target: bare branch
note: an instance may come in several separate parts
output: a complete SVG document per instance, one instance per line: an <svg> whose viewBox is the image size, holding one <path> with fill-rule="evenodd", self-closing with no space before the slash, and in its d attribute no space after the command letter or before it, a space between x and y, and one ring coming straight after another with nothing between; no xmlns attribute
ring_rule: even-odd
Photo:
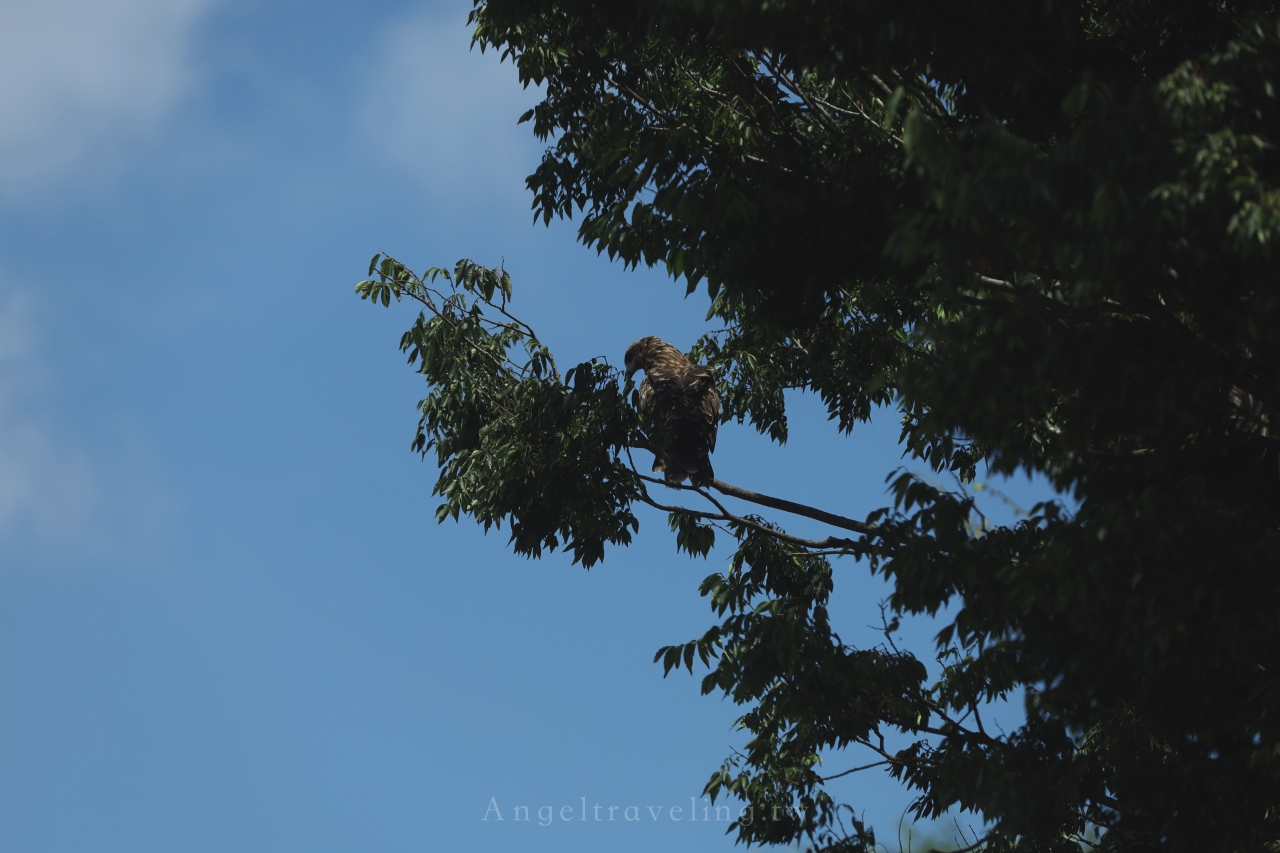
<svg viewBox="0 0 1280 853"><path fill-rule="evenodd" d="M534 331L531 326L508 312L501 306L488 299L484 299L485 303L489 305L512 321L518 328L485 318L485 321L501 327L508 328L514 331L523 331L531 339L538 344L546 355L552 368L553 374L557 382L561 382L561 376L551 351L543 344Z"/></svg>
<svg viewBox="0 0 1280 853"><path fill-rule="evenodd" d="M889 759L879 761L847 770L830 776L820 777L823 782L826 782L868 769L894 763L902 763Z"/></svg>
<svg viewBox="0 0 1280 853"><path fill-rule="evenodd" d="M858 544L851 540L834 537L829 537L823 540L809 540L787 534L746 518L726 513L711 513L680 506L672 506L661 504L651 498L647 493L640 494L640 499L646 504L667 512L681 513L698 518L713 521L725 521L740 525L782 541L808 549L853 548ZM640 478L657 482L661 481L636 473Z"/></svg>
<svg viewBox="0 0 1280 853"><path fill-rule="evenodd" d="M818 520L836 527L865 535L875 535L880 526L861 522L798 503L762 494L733 485L717 479L713 479L710 486L725 495L782 511ZM697 492L712 502L725 514L730 513L704 490L681 484L675 484L642 475L636 472L641 478L673 488ZM632 440L630 447L653 452L651 447L643 436L638 436Z"/></svg>
<svg viewBox="0 0 1280 853"><path fill-rule="evenodd" d="M711 486L723 494L743 500L820 521L836 527L865 535L874 535L878 530L879 526L861 522L798 503L757 493L713 478Z"/></svg>
<svg viewBox="0 0 1280 853"><path fill-rule="evenodd" d="M864 68L862 70L868 74L869 79L879 86L883 93L891 97L894 93L894 89L886 84L880 77Z"/></svg>
<svg viewBox="0 0 1280 853"><path fill-rule="evenodd" d="M951 120L955 119L946 106L938 97L936 92L926 85L921 85L920 81L905 76L896 69L891 69L891 72L905 90L909 90L917 97L917 102L926 105L935 117L945 120Z"/></svg>

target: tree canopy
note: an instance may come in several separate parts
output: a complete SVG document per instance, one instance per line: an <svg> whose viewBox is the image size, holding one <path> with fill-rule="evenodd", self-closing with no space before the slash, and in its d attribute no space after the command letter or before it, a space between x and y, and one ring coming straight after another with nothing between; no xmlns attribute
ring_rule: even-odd
<svg viewBox="0 0 1280 853"><path fill-rule="evenodd" d="M843 433L886 406L901 412L903 448L924 467L971 482L979 470L1037 472L1074 500L1040 504L1015 525L984 524L969 493L904 473L891 483L892 504L859 521L728 485L671 490L638 471L631 452L646 445L623 375L600 360L561 370L534 331L509 312L510 276L467 261L416 275L392 258L376 257L360 294L379 302L416 298L424 310L401 344L428 382L415 448L439 459L440 516L507 526L518 554L563 548L588 567L637 534L636 503L668 510L679 548L705 555L719 537L736 548L727 567L702 582L716 621L702 637L658 651L665 668L707 666L703 687L739 702L750 745L713 774L706 789L781 818L735 824L739 840L863 851L875 830L828 794L819 756L861 748L915 792L918 818L970 809L985 829L973 844L988 850L1274 850L1280 841L1280 430L1280 285L1274 265L1280 226L1280 20L1275 3L1240 0L631 0L476 0L474 42L510 61L545 97L523 118L549 147L528 185L541 218L580 217L580 241L626 264L661 264L691 290L706 287L720 330L701 338L690 355L717 370L724 417L786 441L786 390L816 392ZM854 649L833 633L827 615L835 555L855 558L893 583L885 645ZM941 677L891 640L899 616L949 613L937 640ZM983 727L984 704L1025 695L1026 724L1005 734ZM803 540L784 531L785 512L832 524L827 540ZM717 492L770 508L768 517L730 512Z"/></svg>

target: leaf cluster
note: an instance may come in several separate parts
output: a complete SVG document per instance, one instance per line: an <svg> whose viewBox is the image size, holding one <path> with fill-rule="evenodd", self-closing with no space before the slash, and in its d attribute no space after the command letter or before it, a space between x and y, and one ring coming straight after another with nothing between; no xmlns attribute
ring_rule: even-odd
<svg viewBox="0 0 1280 853"><path fill-rule="evenodd" d="M545 97L525 118L549 147L529 182L537 218L579 217L581 242L629 265L661 264L690 289L706 287L722 329L699 340L692 354L718 371L723 417L787 440L786 390L815 392L842 433L892 406L914 469L891 479L891 504L859 522L717 482L717 492L830 523L858 537L803 541L763 517L735 514L706 489L676 492L710 502L697 508L656 501L627 451L645 444L619 378L606 364L581 364L562 379L533 331L506 313L510 279L467 262L418 278L384 257L361 293L383 303L409 295L426 309L401 345L429 383L415 447L438 454L442 516L509 524L519 554L564 545L588 566L635 531L635 500L669 511L678 549L707 556L722 533L735 549L728 568L703 582L717 622L701 638L658 651L665 670L707 666L703 687L739 702L750 743L710 779L708 793L743 798L752 816L733 827L741 841L864 850L875 836L826 786L842 773L879 766L915 791L918 818L968 809L985 831L971 846L997 851L1272 849L1280 842L1280 528L1280 293L1275 272L1280 204L1280 9L1262 0L1003 0L902 3L877 0L479 0L474 41L514 61L523 82L540 84ZM834 556L854 557L892 581L883 646L860 650L843 642L827 620ZM1043 503L1012 525L985 520L970 488L979 471L1041 474L1071 501ZM935 675L893 640L902 617L945 612ZM991 702L1025 700L1026 723L1007 733L983 725ZM823 776L839 756L855 766Z"/></svg>
<svg viewBox="0 0 1280 853"><path fill-rule="evenodd" d="M577 365L561 376L551 355L529 327L506 312L512 282L504 269L490 270L464 259L452 271L432 267L420 278L393 258L377 255L370 264L371 277L356 287L361 297L385 305L408 297L424 308L399 344L431 391L418 405L420 416L412 447L424 455L433 452L441 472L434 491L444 499L435 512L438 520L470 515L486 529L508 523L514 552L531 557L562 546L587 568L602 559L606 544L628 544L640 524L629 508L637 493L635 481L620 454L636 428L635 413L622 398L614 369L596 360ZM442 279L448 289L440 291L430 284Z"/></svg>

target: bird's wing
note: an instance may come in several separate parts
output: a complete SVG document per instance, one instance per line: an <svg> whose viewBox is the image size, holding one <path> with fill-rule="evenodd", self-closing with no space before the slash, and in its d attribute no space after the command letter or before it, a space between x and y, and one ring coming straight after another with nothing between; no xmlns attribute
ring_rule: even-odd
<svg viewBox="0 0 1280 853"><path fill-rule="evenodd" d="M670 423L682 417L680 410L682 395L677 375L672 371L650 370L639 386L638 410L647 431L665 430Z"/></svg>
<svg viewBox="0 0 1280 853"><path fill-rule="evenodd" d="M683 417L681 407L684 395L681 371L665 367L649 368L641 385L642 391L641 399L642 413L653 419L669 419L673 417Z"/></svg>
<svg viewBox="0 0 1280 853"><path fill-rule="evenodd" d="M718 428L720 421L720 399L713 383L703 397L702 401L704 416L704 421L708 427L708 452L714 452L718 433Z"/></svg>
<svg viewBox="0 0 1280 853"><path fill-rule="evenodd" d="M708 367L701 365L691 365L682 372L680 377L681 395L680 400L681 416L695 423L697 430L706 440L708 452L714 451L719 422L720 406L718 394L716 390L714 372Z"/></svg>

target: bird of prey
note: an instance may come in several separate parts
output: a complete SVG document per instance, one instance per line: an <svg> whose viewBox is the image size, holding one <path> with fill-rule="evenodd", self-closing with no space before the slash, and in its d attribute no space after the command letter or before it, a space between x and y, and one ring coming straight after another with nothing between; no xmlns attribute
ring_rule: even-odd
<svg viewBox="0 0 1280 853"><path fill-rule="evenodd" d="M720 415L720 403L712 370L704 365L693 364L677 349L654 336L648 336L633 343L625 353L625 367L628 377L643 369L646 374L638 389L636 403L655 459L652 470L662 473L667 484L678 484L688 478L695 487L708 486L715 477L708 455L714 450Z"/></svg>

